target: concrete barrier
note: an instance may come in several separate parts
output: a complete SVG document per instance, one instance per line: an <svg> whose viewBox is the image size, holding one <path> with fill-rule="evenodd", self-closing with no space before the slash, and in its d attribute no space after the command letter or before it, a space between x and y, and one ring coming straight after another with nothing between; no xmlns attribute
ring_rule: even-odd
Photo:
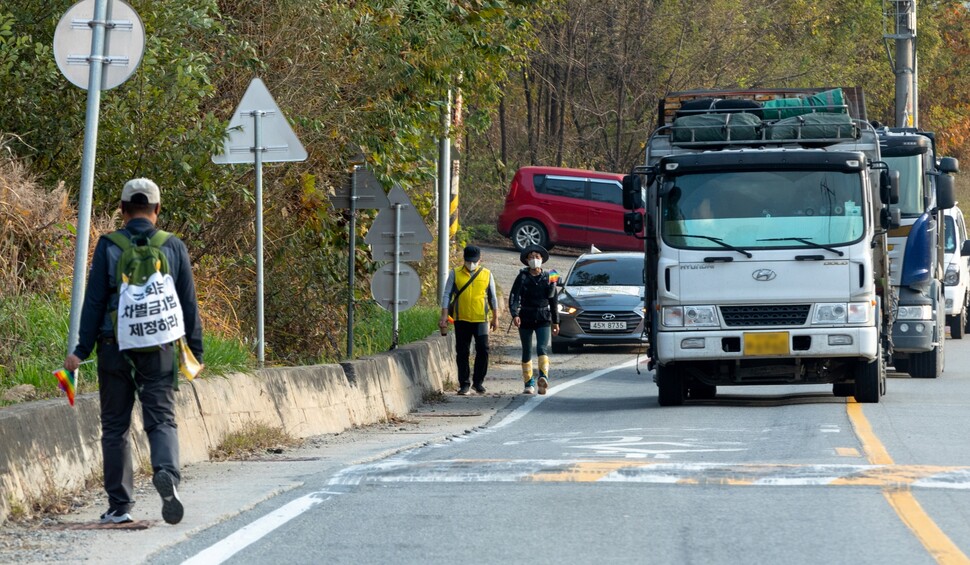
<svg viewBox="0 0 970 565"><path fill-rule="evenodd" d="M235 374L225 377L211 377L181 383L176 408L182 464L208 461L210 451L232 432L253 421L280 427L297 438L342 431L356 425L365 425L403 416L420 404L426 393L443 390L443 383L454 376L454 339L451 333L447 337L433 336L390 352L339 364L257 370L252 374ZM46 493L77 489L101 474L100 411L97 393L78 395L73 409L62 399L26 403L0 409L0 524L6 521L12 509ZM148 444L136 403L131 431L132 455L136 465L149 459Z"/></svg>

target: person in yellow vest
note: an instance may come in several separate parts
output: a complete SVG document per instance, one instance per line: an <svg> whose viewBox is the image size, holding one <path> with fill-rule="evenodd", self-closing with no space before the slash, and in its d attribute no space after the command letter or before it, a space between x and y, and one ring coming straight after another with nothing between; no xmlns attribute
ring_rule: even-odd
<svg viewBox="0 0 970 565"><path fill-rule="evenodd" d="M451 270L441 295L441 315L439 326L444 334L447 328L449 315L453 318L455 329L456 357L459 385L458 395L467 395L472 387L478 394L484 394L486 390L483 384L488 369L489 347L489 330L495 331L498 327L496 290L490 271L480 265L481 251L477 246L469 245L464 248L462 266ZM473 338L475 342L475 357L473 374L469 367L470 346Z"/></svg>

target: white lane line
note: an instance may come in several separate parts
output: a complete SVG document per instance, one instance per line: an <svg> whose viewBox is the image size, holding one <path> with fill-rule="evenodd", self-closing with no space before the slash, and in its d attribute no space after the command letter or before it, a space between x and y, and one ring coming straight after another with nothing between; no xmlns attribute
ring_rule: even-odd
<svg viewBox="0 0 970 565"><path fill-rule="evenodd" d="M251 523L192 557L184 561L182 565L205 565L223 563L235 554L316 505L331 497L322 498L318 496L334 493L323 491L309 494L293 501L273 512ZM626 363L597 371L550 388L545 395L535 396L514 411L506 418L494 426L490 430L501 428L517 421L533 410L539 403L565 389L594 379L614 371L635 366L638 360L634 359ZM341 473L330 482L337 485L348 480L342 477L345 473ZM462 481L468 481L469 477L463 477Z"/></svg>
<svg viewBox="0 0 970 565"><path fill-rule="evenodd" d="M499 429L509 425L521 419L534 409L542 402L546 399L570 387L584 383L597 378L614 371L635 366L637 363L637 358L620 365L599 370L584 376L571 380L548 389L546 395L537 395L531 398L501 421L488 429L493 430Z"/></svg>
<svg viewBox="0 0 970 565"><path fill-rule="evenodd" d="M284 524L318 504L332 497L321 498L318 496L325 493L312 493L297 499L247 525L183 562L183 565L210 565L224 562L243 549L256 542Z"/></svg>

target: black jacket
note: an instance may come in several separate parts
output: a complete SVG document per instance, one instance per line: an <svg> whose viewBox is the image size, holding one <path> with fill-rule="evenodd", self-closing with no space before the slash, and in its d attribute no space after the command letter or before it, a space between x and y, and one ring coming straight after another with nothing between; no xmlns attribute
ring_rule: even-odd
<svg viewBox="0 0 970 565"><path fill-rule="evenodd" d="M117 309L119 297L116 285L116 269L122 250L106 237L100 237L97 243L88 277L82 310L79 331L79 340L73 354L83 360L89 356L98 340L104 337L113 337L115 332L110 313ZM169 267L182 308L186 333L186 342L198 361L202 363L203 348L201 323L199 315L194 281L187 249L184 243L174 235L166 240L161 249L168 259ZM122 230L131 235L150 232L156 229L147 218L133 218Z"/></svg>
<svg viewBox="0 0 970 565"><path fill-rule="evenodd" d="M521 269L512 286L509 296L509 310L513 317L520 316L522 327L529 328L541 327L559 323L559 318L557 292L557 286L549 280L549 274L546 270L537 275L532 275L527 267Z"/></svg>

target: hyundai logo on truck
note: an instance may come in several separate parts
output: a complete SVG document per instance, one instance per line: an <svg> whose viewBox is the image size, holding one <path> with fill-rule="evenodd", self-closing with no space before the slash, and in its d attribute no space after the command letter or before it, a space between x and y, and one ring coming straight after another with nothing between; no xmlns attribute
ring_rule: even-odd
<svg viewBox="0 0 970 565"><path fill-rule="evenodd" d="M776 273L769 269L758 269L752 273L752 277L757 281L764 282L770 281L776 278Z"/></svg>

